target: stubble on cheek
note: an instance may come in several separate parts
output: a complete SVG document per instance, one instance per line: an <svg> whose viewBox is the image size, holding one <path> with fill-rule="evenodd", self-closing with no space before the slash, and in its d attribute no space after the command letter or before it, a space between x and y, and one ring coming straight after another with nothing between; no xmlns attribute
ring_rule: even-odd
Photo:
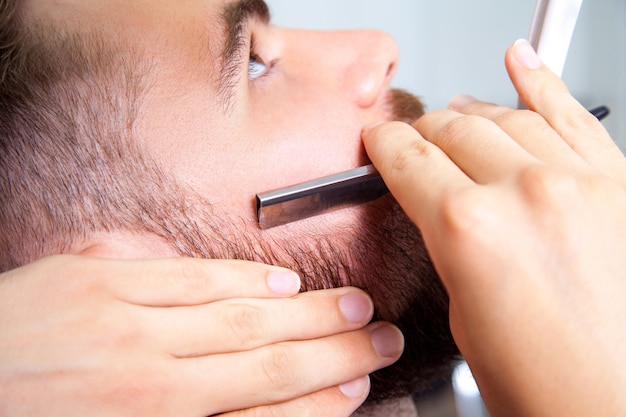
<svg viewBox="0 0 626 417"><path fill-rule="evenodd" d="M392 115L392 120L405 122L410 124L414 122L425 113L425 105L418 97L404 90L398 89L392 89L389 93L386 104L388 109Z"/></svg>

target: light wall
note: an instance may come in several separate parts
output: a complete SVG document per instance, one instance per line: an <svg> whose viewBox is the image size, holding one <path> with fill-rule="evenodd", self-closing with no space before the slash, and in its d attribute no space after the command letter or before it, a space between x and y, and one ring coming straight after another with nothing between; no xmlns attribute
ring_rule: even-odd
<svg viewBox="0 0 626 417"><path fill-rule="evenodd" d="M409 89L422 97L430 109L445 108L450 98L459 93L471 94L481 99L511 106L516 104L516 95L505 72L503 58L506 48L518 38L527 37L535 4L534 0L323 0L310 1L289 0L268 0L273 16L274 23L286 26L322 29L359 28L377 28L390 33L398 42L401 53L400 69L393 86ZM622 148L626 150L626 0L585 0L581 12L563 77L576 97L588 108L606 104L612 109L612 115L603 123Z"/></svg>

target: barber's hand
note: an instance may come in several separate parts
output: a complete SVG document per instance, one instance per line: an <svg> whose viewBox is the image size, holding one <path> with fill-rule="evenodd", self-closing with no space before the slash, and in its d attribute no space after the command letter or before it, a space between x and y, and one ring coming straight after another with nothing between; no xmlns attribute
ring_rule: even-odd
<svg viewBox="0 0 626 417"><path fill-rule="evenodd" d="M198 417L223 413L227 416L297 416L304 408L309 416L347 416L363 402L369 391L368 374L395 361L403 350L402 334L393 326L380 323L367 326L374 308L369 297L358 289L347 288L299 294L300 278L290 271L248 262L184 259L133 261L106 260L65 255L47 258L0 276L0 416L157 416Z"/></svg>
<svg viewBox="0 0 626 417"><path fill-rule="evenodd" d="M476 378L492 416L607 416L626 415L626 186L626 161L601 124L570 95L563 83L540 62L526 41L519 41L510 48L505 59L509 73L529 111L518 111L460 97L453 101L451 109L427 114L412 127L398 123L386 124L364 131L365 148L393 194L423 232L425 243L450 296L451 329Z"/></svg>

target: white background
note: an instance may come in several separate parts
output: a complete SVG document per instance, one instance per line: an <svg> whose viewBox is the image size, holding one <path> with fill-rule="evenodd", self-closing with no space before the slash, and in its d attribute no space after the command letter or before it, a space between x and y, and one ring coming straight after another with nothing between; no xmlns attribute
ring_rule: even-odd
<svg viewBox="0 0 626 417"><path fill-rule="evenodd" d="M517 99L504 68L503 58L506 48L518 38L527 37L536 0L319 0L313 1L291 0L268 0L273 16L274 23L284 26L322 29L375 28L389 32L398 42L401 55L400 68L393 86L407 89L421 96L430 110L446 107L450 98L461 93L471 94L480 99L515 107ZM604 105L611 107L612 113L603 123L622 148L626 150L626 0L585 0L581 12L563 77L576 97L588 108Z"/></svg>

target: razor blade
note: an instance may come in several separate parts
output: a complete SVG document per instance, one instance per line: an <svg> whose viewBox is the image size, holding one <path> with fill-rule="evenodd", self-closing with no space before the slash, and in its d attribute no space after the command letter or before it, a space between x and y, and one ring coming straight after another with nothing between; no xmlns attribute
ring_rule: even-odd
<svg viewBox="0 0 626 417"><path fill-rule="evenodd" d="M378 172L373 165L367 165L307 182L275 190L257 194L257 218L260 228L266 229L356 205L376 200L389 192Z"/></svg>
<svg viewBox="0 0 626 417"><path fill-rule="evenodd" d="M298 184L262 193L256 195L257 220L261 229L268 229L348 207L373 201L387 194L389 191L380 175L373 165L368 165ZM589 111L600 121L610 114L610 110L605 106L600 106Z"/></svg>

